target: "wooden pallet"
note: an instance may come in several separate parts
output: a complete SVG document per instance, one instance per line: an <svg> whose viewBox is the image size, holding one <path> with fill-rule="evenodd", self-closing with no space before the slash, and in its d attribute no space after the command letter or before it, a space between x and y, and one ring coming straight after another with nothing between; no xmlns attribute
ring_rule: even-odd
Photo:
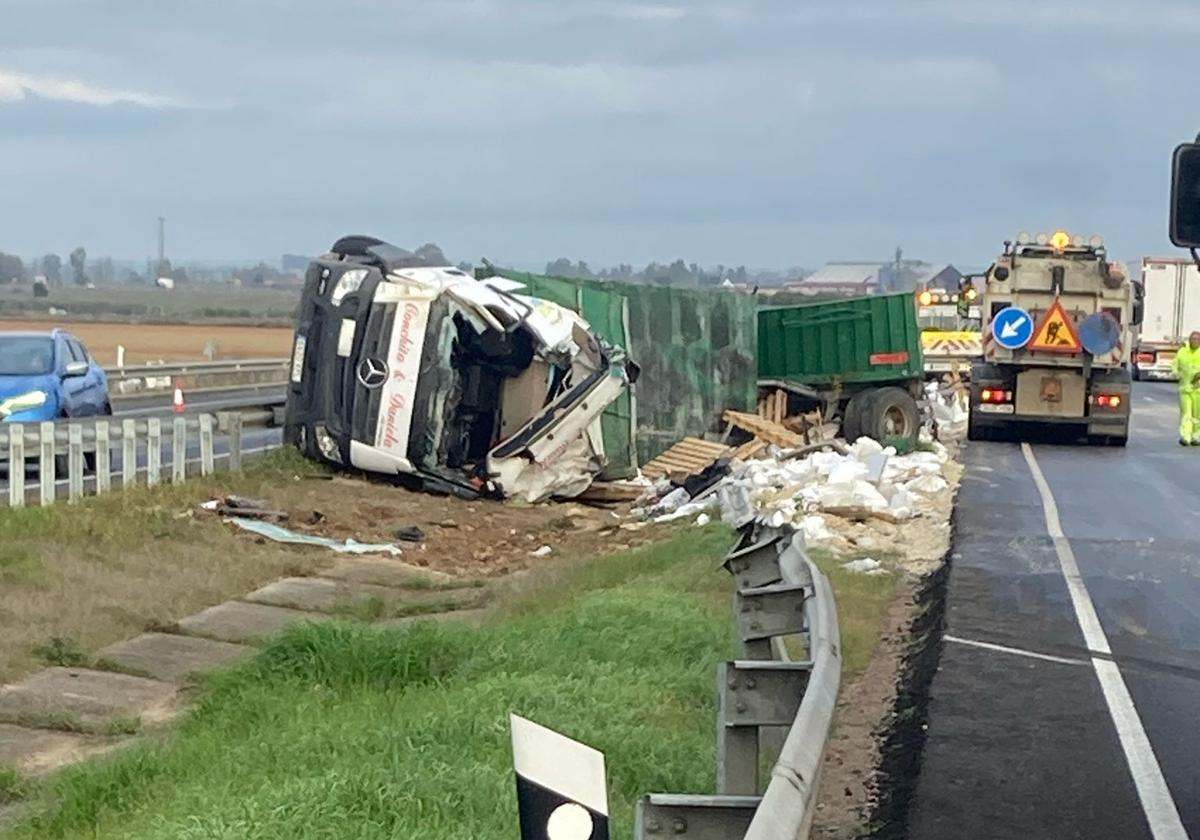
<svg viewBox="0 0 1200 840"><path fill-rule="evenodd" d="M730 447L724 444L691 437L682 440L643 466L642 473L646 476L653 479L676 474L693 475L699 473L716 461L730 453Z"/></svg>

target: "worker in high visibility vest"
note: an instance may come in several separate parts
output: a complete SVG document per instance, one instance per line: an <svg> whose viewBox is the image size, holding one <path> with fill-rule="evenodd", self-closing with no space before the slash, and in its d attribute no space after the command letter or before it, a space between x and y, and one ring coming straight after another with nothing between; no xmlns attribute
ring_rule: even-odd
<svg viewBox="0 0 1200 840"><path fill-rule="evenodd" d="M1180 407L1180 444L1186 446L1200 445L1200 331L1195 331L1190 334L1187 345L1179 349L1174 360L1173 371L1179 381Z"/></svg>

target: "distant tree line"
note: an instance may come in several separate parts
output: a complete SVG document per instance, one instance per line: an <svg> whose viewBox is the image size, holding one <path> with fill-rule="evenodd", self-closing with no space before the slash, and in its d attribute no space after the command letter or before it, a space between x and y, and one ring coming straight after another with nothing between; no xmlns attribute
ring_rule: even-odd
<svg viewBox="0 0 1200 840"><path fill-rule="evenodd" d="M49 287L61 287L68 278L64 272L64 263L59 255L52 253L36 259L27 265L23 259L17 255L0 252L0 283L7 284L30 282L38 276L44 277ZM107 257L92 263L90 274L86 249L79 245L68 254L69 281L78 286L86 286L94 282L111 282L114 278L113 261Z"/></svg>
<svg viewBox="0 0 1200 840"><path fill-rule="evenodd" d="M593 269L584 260L574 261L567 258L560 258L546 264L545 274L574 279L589 279L697 288L717 286L725 282L742 285L776 285L785 280L794 279L806 273L801 269L793 269L786 271L762 271L752 272L742 265L731 267L720 264L708 268L679 259L667 264L652 262L640 269L629 264L621 263L615 266Z"/></svg>

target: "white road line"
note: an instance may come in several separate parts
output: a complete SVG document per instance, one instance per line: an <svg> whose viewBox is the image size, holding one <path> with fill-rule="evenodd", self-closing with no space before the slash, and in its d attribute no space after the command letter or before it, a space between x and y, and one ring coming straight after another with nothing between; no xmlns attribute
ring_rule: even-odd
<svg viewBox="0 0 1200 840"><path fill-rule="evenodd" d="M943 636L945 641L975 648L1061 664L1089 666L1089 662L1085 660L1060 657L981 641L966 639L947 634Z"/></svg>
<svg viewBox="0 0 1200 840"><path fill-rule="evenodd" d="M1118 666L1111 660L1093 657L1091 661L1112 719L1154 840L1189 840L1153 749ZM1029 444L1022 442L1022 451L1040 495L1049 535L1052 539L1086 645L1092 651L1111 656L1111 648L1101 625L1069 542L1063 533L1054 497Z"/></svg>

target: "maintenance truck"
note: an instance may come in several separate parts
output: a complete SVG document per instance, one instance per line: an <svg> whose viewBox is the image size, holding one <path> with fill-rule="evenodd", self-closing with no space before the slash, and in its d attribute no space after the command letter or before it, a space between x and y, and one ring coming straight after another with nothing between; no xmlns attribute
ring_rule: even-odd
<svg viewBox="0 0 1200 840"><path fill-rule="evenodd" d="M988 271L981 305L985 320L983 358L972 368L968 438L979 440L1020 436L1034 429L1055 427L1084 436L1091 442L1124 447L1129 433L1131 379L1130 356L1142 315L1141 286L1130 280L1122 264L1109 261L1101 236L1084 237L1057 230L1054 234L1019 235L1015 243L1006 241L1004 251Z"/></svg>
<svg viewBox="0 0 1200 840"><path fill-rule="evenodd" d="M956 373L964 379L969 375L971 364L982 355L981 316L975 285L968 285L962 292L953 292L935 288L919 289L916 295L918 321L920 328L926 378L937 378L942 375ZM965 308L961 296L965 294L967 298Z"/></svg>
<svg viewBox="0 0 1200 840"><path fill-rule="evenodd" d="M1163 258L1145 258L1142 263L1142 285L1145 302L1145 313L1133 360L1133 379L1176 379L1173 369L1176 352L1186 341L1193 325L1200 324L1200 270L1191 259Z"/></svg>

